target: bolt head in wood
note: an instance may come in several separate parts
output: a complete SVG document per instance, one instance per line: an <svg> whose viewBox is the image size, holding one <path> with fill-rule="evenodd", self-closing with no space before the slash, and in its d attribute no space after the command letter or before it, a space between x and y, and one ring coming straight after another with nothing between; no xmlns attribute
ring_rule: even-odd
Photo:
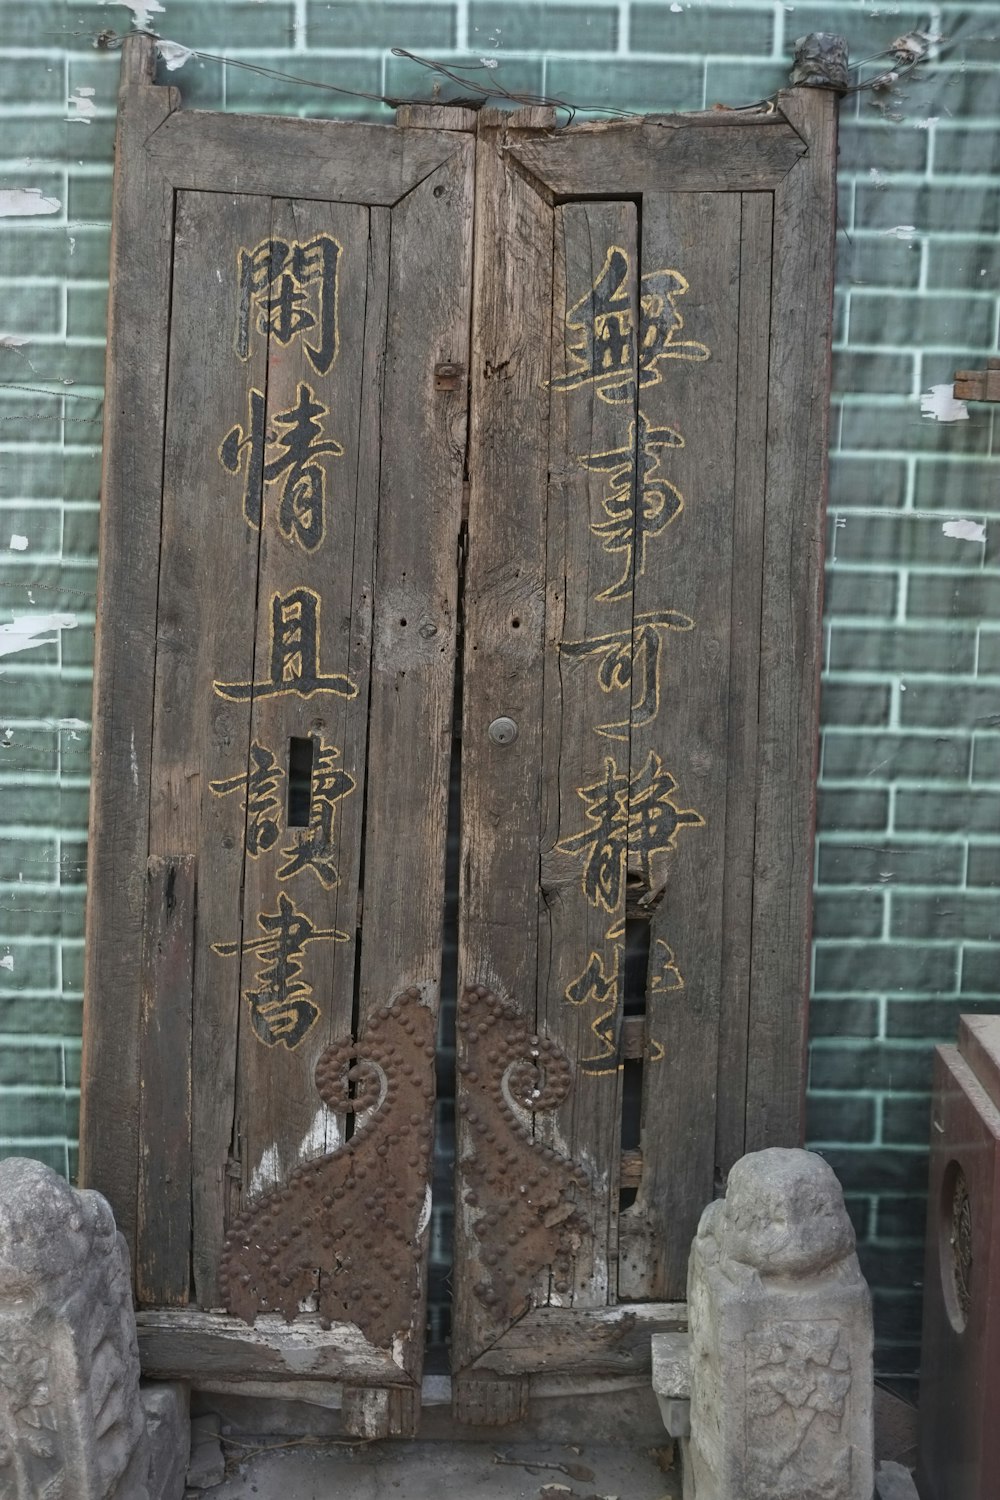
<svg viewBox="0 0 1000 1500"><path fill-rule="evenodd" d="M491 741L500 746L506 746L513 743L518 736L519 731L516 722L509 717L501 716L492 721L488 727L488 734Z"/></svg>

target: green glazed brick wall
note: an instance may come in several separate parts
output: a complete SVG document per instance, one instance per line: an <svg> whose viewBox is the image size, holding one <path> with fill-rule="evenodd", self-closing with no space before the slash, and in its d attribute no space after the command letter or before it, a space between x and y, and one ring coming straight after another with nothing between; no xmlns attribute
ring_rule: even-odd
<svg viewBox="0 0 1000 1500"><path fill-rule="evenodd" d="M921 412L921 395L998 350L1000 22L993 4L894 5L623 0L533 4L518 0L387 0L379 5L322 0L160 0L147 17L161 35L188 47L370 94L431 98L433 75L388 52L395 45L465 67L476 82L557 96L583 106L667 110L754 102L784 84L794 38L816 28L846 33L854 60L871 59L911 28L942 35L925 65L888 90L853 94L843 101L823 738L817 855L808 1137L842 1176L876 1298L880 1369L905 1380L917 1370L931 1043L952 1038L960 1010L1000 1010L1000 488L991 408L972 405L967 421L939 422ZM0 1153L34 1154L72 1175L77 1117L91 666L94 631L101 394L117 55L94 47L101 30L127 31L137 5L0 0L0 1060ZM169 75L190 106L390 119L382 106L192 57ZM868 62L857 76L871 79L884 64Z"/></svg>

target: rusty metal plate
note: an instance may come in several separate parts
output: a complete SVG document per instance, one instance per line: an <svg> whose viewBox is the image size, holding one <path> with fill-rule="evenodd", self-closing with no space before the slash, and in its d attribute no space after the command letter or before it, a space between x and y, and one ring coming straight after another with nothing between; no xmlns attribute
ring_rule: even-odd
<svg viewBox="0 0 1000 1500"><path fill-rule="evenodd" d="M290 1323L300 1311L317 1309L324 1327L336 1322L355 1322L372 1344L387 1349L396 1335L412 1328L421 1308L421 1272L431 1154L434 1087L434 1017L414 987L372 1016L357 1044L350 1037L331 1044L319 1057L315 1073L317 1090L331 1112L359 1115L354 1135L340 1150L297 1167L283 1186L250 1205L232 1224L222 1253L220 1279L226 1310L251 1324L259 1313L280 1312Z"/></svg>
<svg viewBox="0 0 1000 1500"><path fill-rule="evenodd" d="M462 1169L464 1211L472 1220L478 1246L478 1278L472 1281L472 1291L498 1324L509 1324L530 1305L533 1285L542 1269L551 1268L552 1289L562 1296L571 1290L573 1256L590 1230L576 1208L576 1194L589 1192L590 1182L584 1170L531 1136L530 1115L555 1109L568 1095L573 1081L570 1061L555 1041L533 1033L517 1008L483 986L466 988L459 1002L457 1028L458 1070L463 1080L459 1108L463 1127Z"/></svg>

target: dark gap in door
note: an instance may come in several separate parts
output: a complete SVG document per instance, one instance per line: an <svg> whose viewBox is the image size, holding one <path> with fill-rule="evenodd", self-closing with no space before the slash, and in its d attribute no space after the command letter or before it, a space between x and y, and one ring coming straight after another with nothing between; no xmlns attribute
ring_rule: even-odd
<svg viewBox="0 0 1000 1500"><path fill-rule="evenodd" d="M456 649L456 663L447 819L440 1003L435 1069L436 1077L435 1130L432 1175L432 1207L428 1270L428 1299L425 1362L426 1374L450 1374L450 1355L454 1237L455 1106L455 1034L458 985L458 967L463 649L462 586L462 555L460 551L460 569Z"/></svg>

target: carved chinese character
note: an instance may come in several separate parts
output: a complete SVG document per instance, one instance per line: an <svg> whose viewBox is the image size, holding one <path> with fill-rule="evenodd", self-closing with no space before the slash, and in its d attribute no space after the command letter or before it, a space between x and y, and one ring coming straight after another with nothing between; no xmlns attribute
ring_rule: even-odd
<svg viewBox="0 0 1000 1500"><path fill-rule="evenodd" d="M598 680L602 690L609 693L618 690L632 692L630 711L627 718L595 726L596 732L610 739L628 741L630 730L653 722L658 715L660 702L661 631L674 630L687 631L694 628L694 622L687 616L673 609L635 615L632 629L605 634L582 641L560 643L559 650L568 657L581 658L595 655L602 657L598 671Z"/></svg>
<svg viewBox="0 0 1000 1500"><path fill-rule="evenodd" d="M348 935L333 929L318 929L306 914L298 910L286 893L278 894L278 909L276 913L259 912L256 921L264 936L244 942L213 944L213 951L226 958L241 953L254 953L258 965L257 988L244 990L243 997L250 1009L251 1023L255 1035L267 1046L283 1045L290 1050L296 1048L318 1019L321 1011L312 998L312 987L302 976L301 954L309 943L322 940L347 941Z"/></svg>
<svg viewBox="0 0 1000 1500"><path fill-rule="evenodd" d="M288 242L277 239L264 240L251 250L241 249L238 260L239 296L236 349L241 359L249 357L252 322L260 335L273 336L280 345L287 346L293 338L314 333L313 341L303 340L307 356L318 374L326 374L336 358L339 340L338 313L338 271L342 245L330 235L319 235L307 242Z"/></svg>
<svg viewBox="0 0 1000 1500"><path fill-rule="evenodd" d="M621 448L582 456L579 461L585 469L608 474L609 492L601 501L608 520L592 524L591 531L602 539L604 550L610 554L624 554L622 578L596 595L600 601L613 601L628 597L632 592L634 577L645 573L647 541L663 531L683 510L683 497L679 489L659 473L660 450L684 447L683 437L671 427L652 427L641 411L637 423L630 423L628 443Z"/></svg>
<svg viewBox="0 0 1000 1500"><path fill-rule="evenodd" d="M265 399L263 393L253 388L249 393L247 426L233 425L219 447L219 460L227 471L234 474L244 471L243 511L248 524L259 530L262 521L263 486L283 480L277 514L278 527L283 536L310 552L316 550L324 538L326 470L318 459L343 456L344 448L337 440L324 439L321 418L328 415L328 408L319 403L307 383L299 383L296 405L274 416L274 426L284 430L279 436L265 430ZM268 460L267 449L278 448L277 454Z"/></svg>
<svg viewBox="0 0 1000 1500"><path fill-rule="evenodd" d="M605 760L603 777L592 785L577 790L584 803L589 828L561 840L556 847L561 853L584 856L583 889L590 903L614 914L623 898L627 861L633 864L647 889L653 889L652 864L654 857L674 848L678 832L685 826L703 826L704 820L696 810L679 808L672 799L678 784L654 751L650 751L644 766L634 774L619 770L613 757Z"/></svg>
<svg viewBox="0 0 1000 1500"><path fill-rule="evenodd" d="M315 591L300 587L284 595L275 592L271 601L270 640L267 678L254 682L214 683L214 690L221 697L235 701L258 699L285 693L294 693L306 699L317 692L330 692L348 699L357 696L357 686L345 675L322 673L319 663L320 597Z"/></svg>
<svg viewBox="0 0 1000 1500"><path fill-rule="evenodd" d="M688 280L677 270L663 268L646 274L640 280L637 318L630 286L631 264L629 253L620 246L609 246L603 267L590 290L566 313L568 371L552 381L553 388L568 391L589 383L595 386L599 398L611 404L632 400L638 383L641 389L661 382L660 362L666 358L701 361L711 357L706 345L679 337L685 323L675 303L688 289Z"/></svg>
<svg viewBox="0 0 1000 1500"><path fill-rule="evenodd" d="M279 879L289 879L304 869L311 869L326 889L331 889L338 884L339 876L333 857L335 852L334 823L337 802L354 790L356 783L350 774L333 763L339 758L339 749L320 740L314 740L315 753L311 786L308 827L291 846L281 850L287 862L277 871Z"/></svg>
<svg viewBox="0 0 1000 1500"><path fill-rule="evenodd" d="M245 790L244 809L246 813L246 851L253 859L273 847L279 835L281 804L277 791L284 774L271 751L254 740L250 748L250 766L248 774L209 782L210 788L216 796L224 796L238 790Z"/></svg>

